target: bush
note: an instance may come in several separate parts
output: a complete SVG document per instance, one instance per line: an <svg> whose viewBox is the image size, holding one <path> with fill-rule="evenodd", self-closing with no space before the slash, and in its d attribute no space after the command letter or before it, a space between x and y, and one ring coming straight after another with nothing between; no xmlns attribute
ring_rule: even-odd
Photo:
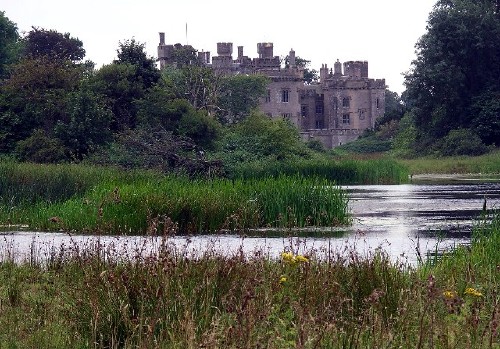
<svg viewBox="0 0 500 349"><path fill-rule="evenodd" d="M18 142L16 148L16 152L19 159L23 161L28 161L38 163L59 163L67 160L66 149L58 139L47 136L44 130L38 129L33 132L31 136L24 140Z"/></svg>
<svg viewBox="0 0 500 349"><path fill-rule="evenodd" d="M468 129L455 129L457 130L452 130L442 139L437 143L434 149L439 155L444 156L464 155L477 156L486 153L488 150L487 146L482 142L480 137L472 131Z"/></svg>

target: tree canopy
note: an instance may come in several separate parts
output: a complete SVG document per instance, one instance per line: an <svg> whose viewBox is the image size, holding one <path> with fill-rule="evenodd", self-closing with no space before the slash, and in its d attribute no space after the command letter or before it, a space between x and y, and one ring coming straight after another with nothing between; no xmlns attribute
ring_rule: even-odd
<svg viewBox="0 0 500 349"><path fill-rule="evenodd" d="M81 61L85 56L85 52L82 41L77 38L73 38L69 33L60 33L54 30L49 30L33 27L24 39L25 45L25 56L33 58L46 57L51 59L68 60L75 62Z"/></svg>
<svg viewBox="0 0 500 349"><path fill-rule="evenodd" d="M413 111L415 126L418 131L418 144L428 147L451 131L465 128L469 128L479 136L484 143L493 144L500 139L499 121L500 117L499 99L500 91L500 23L499 0L441 0L436 3L428 19L427 31L416 44L417 59L412 63L412 67L405 77L408 101Z"/></svg>

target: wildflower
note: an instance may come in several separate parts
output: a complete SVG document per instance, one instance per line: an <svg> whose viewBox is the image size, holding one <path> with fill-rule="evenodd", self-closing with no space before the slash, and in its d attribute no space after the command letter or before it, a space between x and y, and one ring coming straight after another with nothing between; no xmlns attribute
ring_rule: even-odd
<svg viewBox="0 0 500 349"><path fill-rule="evenodd" d="M465 290L464 294L468 294L476 297L482 297L483 295L482 293L477 290L473 288L470 287Z"/></svg>
<svg viewBox="0 0 500 349"><path fill-rule="evenodd" d="M284 261L289 263L293 263L295 262L295 258L293 254L290 252L283 252L282 251L281 256L283 260Z"/></svg>
<svg viewBox="0 0 500 349"><path fill-rule="evenodd" d="M287 277L284 275L283 274L280 278L279 283L282 284L286 282L287 281Z"/></svg>
<svg viewBox="0 0 500 349"><path fill-rule="evenodd" d="M456 294L454 291L444 291L443 294L444 297L450 299L455 298Z"/></svg>
<svg viewBox="0 0 500 349"><path fill-rule="evenodd" d="M309 261L307 257L301 255L297 255L295 258L296 261L299 262L307 263Z"/></svg>

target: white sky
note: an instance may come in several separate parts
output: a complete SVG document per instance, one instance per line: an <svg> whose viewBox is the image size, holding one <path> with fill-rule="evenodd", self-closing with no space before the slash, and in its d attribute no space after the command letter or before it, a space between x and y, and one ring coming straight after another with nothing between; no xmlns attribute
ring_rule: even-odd
<svg viewBox="0 0 500 349"><path fill-rule="evenodd" d="M67 33L82 40L86 53L86 58L95 62L98 68L115 60L119 41L134 38L145 45L149 56L157 57L158 33L165 32L167 44L188 43L199 50L210 51L212 56L216 54L216 42L233 42L233 57L237 56L237 46L244 46L244 54L252 58L257 56L257 42L274 42L274 55L285 56L292 47L298 56L311 60L311 68L318 70L324 62L333 68L334 61L365 60L369 61L369 77L374 78L384 78L390 90L400 93L404 90L402 73L408 71L415 56L415 43L425 33L428 16L437 0L374 0L292 1L252 0L248 1L166 0L89 0L85 1L57 0L2 0L0 8L11 21L16 23L21 34L30 30L32 26ZM188 30L186 41L186 22Z"/></svg>

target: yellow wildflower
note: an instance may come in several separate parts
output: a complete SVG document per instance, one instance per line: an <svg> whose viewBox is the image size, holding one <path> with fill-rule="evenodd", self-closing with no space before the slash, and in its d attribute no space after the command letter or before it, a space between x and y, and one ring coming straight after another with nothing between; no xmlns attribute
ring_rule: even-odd
<svg viewBox="0 0 500 349"><path fill-rule="evenodd" d="M284 261L289 263L293 263L295 262L295 258L291 252L283 252L282 251L281 256L283 260Z"/></svg>
<svg viewBox="0 0 500 349"><path fill-rule="evenodd" d="M287 281L287 277L284 275L283 274L280 278L279 283L282 284L286 282Z"/></svg>
<svg viewBox="0 0 500 349"><path fill-rule="evenodd" d="M444 291L443 294L444 297L447 298L452 299L450 298L455 298L456 294L454 291Z"/></svg>
<svg viewBox="0 0 500 349"><path fill-rule="evenodd" d="M301 255L297 255L295 258L296 261L299 262L307 263L309 261L307 257Z"/></svg>
<svg viewBox="0 0 500 349"><path fill-rule="evenodd" d="M464 293L467 294L472 295L478 297L482 297L483 295L482 293L477 290L473 288L470 287L466 289Z"/></svg>

